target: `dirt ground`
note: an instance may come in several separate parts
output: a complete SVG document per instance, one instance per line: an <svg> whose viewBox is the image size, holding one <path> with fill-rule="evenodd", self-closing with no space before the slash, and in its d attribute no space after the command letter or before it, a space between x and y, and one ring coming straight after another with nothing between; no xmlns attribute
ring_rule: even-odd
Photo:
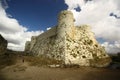
<svg viewBox="0 0 120 80"><path fill-rule="evenodd" d="M100 68L83 67L77 68L52 68L44 67L30 66L25 62L23 63L16 64L14 65L8 66L0 70L0 80L120 80L120 70L110 69L112 70Z"/></svg>

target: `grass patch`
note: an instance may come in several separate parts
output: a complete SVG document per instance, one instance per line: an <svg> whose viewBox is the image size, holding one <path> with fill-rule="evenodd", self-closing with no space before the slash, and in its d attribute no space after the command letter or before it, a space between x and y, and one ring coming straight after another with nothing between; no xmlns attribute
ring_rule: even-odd
<svg viewBox="0 0 120 80"><path fill-rule="evenodd" d="M4 68L4 67L12 65L16 63L16 58L17 60L16 56L12 55L7 56L9 55L1 55L0 58L0 69Z"/></svg>
<svg viewBox="0 0 120 80"><path fill-rule="evenodd" d="M37 57L31 56L24 56L25 61L26 61L30 64L28 65L35 66L45 66L55 64L61 64L63 62L58 60L57 60L46 57L41 55L42 56Z"/></svg>

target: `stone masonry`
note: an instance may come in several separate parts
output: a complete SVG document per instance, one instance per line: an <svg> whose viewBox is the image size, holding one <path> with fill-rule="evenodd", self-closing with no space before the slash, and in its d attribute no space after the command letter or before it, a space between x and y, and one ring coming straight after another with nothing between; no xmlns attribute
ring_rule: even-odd
<svg viewBox="0 0 120 80"><path fill-rule="evenodd" d="M73 15L71 11L68 11L64 10L66 11L61 11L61 12L58 17L58 25L43 33L38 36L33 36L31 39L31 41L27 41L26 44L25 51L32 55L37 56L44 55L48 57L53 58L57 60L59 60L63 62L63 64L68 65L72 65L87 66L104 67L108 65L111 61L110 57L107 55L105 50L96 40L94 36L94 33L92 32L90 27L86 25L76 26L74 26L74 19Z"/></svg>

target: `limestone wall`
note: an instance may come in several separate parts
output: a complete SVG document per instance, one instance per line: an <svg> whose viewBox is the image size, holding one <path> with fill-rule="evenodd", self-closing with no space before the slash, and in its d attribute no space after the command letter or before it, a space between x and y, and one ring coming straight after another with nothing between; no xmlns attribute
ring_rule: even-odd
<svg viewBox="0 0 120 80"><path fill-rule="evenodd" d="M34 35L31 39L31 41L27 41L26 44L25 50L27 53L31 53L29 54L35 56L45 55L45 56L59 60L63 60L64 47L60 45L64 45L60 43L64 41L63 40L59 38L58 39L57 32L57 26L56 26L51 29L40 35L35 37Z"/></svg>
<svg viewBox="0 0 120 80"><path fill-rule="evenodd" d="M72 12L68 11L63 11L59 14L58 21L58 25L49 30L42 34L38 36L34 37L31 38L31 42L26 42L26 46L25 50L29 52L31 54L35 56L43 55L48 57L53 58L57 60L61 60L64 64L68 65L72 65L89 66L104 67L108 65L111 61L110 57L107 55L105 50L96 40L94 36L94 33L92 32L90 27L86 25L78 26L74 26L74 18Z"/></svg>
<svg viewBox="0 0 120 80"><path fill-rule="evenodd" d="M38 36L39 39L47 38L52 36L55 35L56 35L57 30L57 26L53 27L49 30L45 32Z"/></svg>
<svg viewBox="0 0 120 80"><path fill-rule="evenodd" d="M72 64L79 64L81 66L99 66L97 67L107 66L109 64L110 60L110 59L106 53L104 48L95 40L93 32L91 32L90 27L86 25L82 25L84 26L76 27L75 35L74 38L71 38L67 33L66 36L66 49L65 60L65 64L71 65ZM98 61L101 62L103 63L98 63ZM91 61L96 61L94 62ZM103 61L104 60L106 61Z"/></svg>

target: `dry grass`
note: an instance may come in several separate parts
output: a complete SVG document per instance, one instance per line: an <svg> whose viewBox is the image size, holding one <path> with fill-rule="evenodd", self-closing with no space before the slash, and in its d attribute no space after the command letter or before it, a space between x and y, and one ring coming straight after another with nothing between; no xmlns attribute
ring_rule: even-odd
<svg viewBox="0 0 120 80"><path fill-rule="evenodd" d="M17 55L13 54L15 55L6 55L0 56L0 67L4 69L1 69L0 72L0 80L119 80L120 78L120 70L115 69L101 68L85 67L83 67L75 68L72 66L66 66L67 68L56 68L40 67L36 67L39 66L43 66L56 64L60 64L62 63L61 61L57 61L53 59L47 58L49 57L41 56L37 57L29 56ZM105 61L102 61L98 64L101 64ZM108 59L104 60L107 61L107 60ZM70 67L72 67L72 68L68 68ZM77 67L77 65L75 66ZM27 64L28 63L30 64ZM14 64L16 65L13 65Z"/></svg>
<svg viewBox="0 0 120 80"><path fill-rule="evenodd" d="M42 56L37 57L29 56L24 56L24 61L26 61L30 64L28 65L35 66L45 66L55 64L61 64L63 62L58 60L52 59L51 59L47 57L40 55Z"/></svg>
<svg viewBox="0 0 120 80"><path fill-rule="evenodd" d="M7 66L14 65L16 62L16 58L17 60L16 56L11 55L7 56L9 55L1 55L0 58L0 69L6 67Z"/></svg>

